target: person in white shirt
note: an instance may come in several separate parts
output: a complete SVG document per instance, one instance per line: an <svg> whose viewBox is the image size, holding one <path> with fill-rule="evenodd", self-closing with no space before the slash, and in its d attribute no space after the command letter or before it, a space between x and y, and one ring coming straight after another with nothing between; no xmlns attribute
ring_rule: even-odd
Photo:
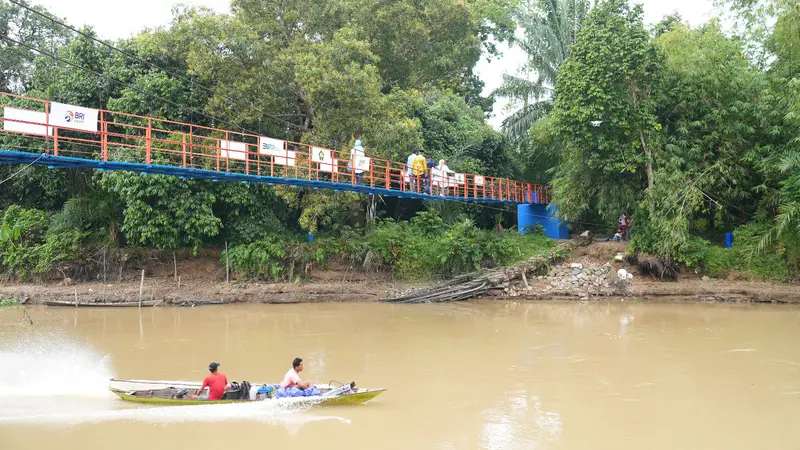
<svg viewBox="0 0 800 450"><path fill-rule="evenodd" d="M298 357L293 360L293 367L286 374L280 386L283 388L297 387L301 389L307 389L315 386L309 381L302 381L299 374L303 369L303 364L302 359Z"/></svg>
<svg viewBox="0 0 800 450"><path fill-rule="evenodd" d="M364 170L357 167L357 157L361 156L362 158L365 154L361 140L356 140L355 144L351 152L351 162L350 164L353 171L354 171L356 184L362 184L363 174Z"/></svg>
<svg viewBox="0 0 800 450"><path fill-rule="evenodd" d="M414 175L412 167L414 159L415 159L417 154L416 149L407 157L406 170L406 176L410 185L410 191L416 191L416 178Z"/></svg>
<svg viewBox="0 0 800 450"><path fill-rule="evenodd" d="M446 163L444 159L441 159L438 166L436 168L438 172L437 176L438 180L439 188L439 195L444 197L447 187L450 174L454 174L454 172L450 170Z"/></svg>

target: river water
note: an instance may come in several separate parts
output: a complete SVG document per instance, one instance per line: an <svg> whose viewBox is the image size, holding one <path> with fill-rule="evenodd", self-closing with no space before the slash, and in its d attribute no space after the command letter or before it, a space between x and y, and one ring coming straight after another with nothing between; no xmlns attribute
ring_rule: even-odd
<svg viewBox="0 0 800 450"><path fill-rule="evenodd" d="M198 308L105 309L28 307L34 326L23 321L22 308L0 309L0 449L286 449L709 449L800 448L800 309L794 307L704 304L500 302L490 301L439 305L329 304L211 306ZM108 378L136 379L203 380L209 362L218 361L229 379L278 383L296 355L305 359L303 378L318 382L355 380L360 387L388 387L388 391L363 406L277 408L268 403L158 407L128 404L107 392Z"/></svg>

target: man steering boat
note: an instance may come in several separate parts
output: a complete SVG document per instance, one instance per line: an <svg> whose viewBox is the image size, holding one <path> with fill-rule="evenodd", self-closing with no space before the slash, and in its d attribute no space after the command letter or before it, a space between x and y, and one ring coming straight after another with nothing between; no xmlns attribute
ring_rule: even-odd
<svg viewBox="0 0 800 450"><path fill-rule="evenodd" d="M299 374L304 368L302 359L298 357L293 360L291 369L287 372L276 393L276 397L299 397L320 395L320 390L309 381L304 381L300 378Z"/></svg>

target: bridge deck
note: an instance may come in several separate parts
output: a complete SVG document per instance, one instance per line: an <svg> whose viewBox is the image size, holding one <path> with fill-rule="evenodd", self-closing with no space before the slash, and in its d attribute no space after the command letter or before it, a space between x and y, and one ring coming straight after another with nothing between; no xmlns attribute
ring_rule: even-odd
<svg viewBox="0 0 800 450"><path fill-rule="evenodd" d="M549 187L507 179L463 173L442 174L436 168L427 173L430 183L409 173L407 165L365 155L352 158L350 153L256 135L110 111L85 108L0 92L0 108L3 112L0 134L0 163L44 165L53 168L89 168L103 170L120 170L209 180L276 184L403 197L515 204L549 202ZM358 175L351 169L353 165L362 172ZM432 191L426 191L426 185L432 185Z"/></svg>

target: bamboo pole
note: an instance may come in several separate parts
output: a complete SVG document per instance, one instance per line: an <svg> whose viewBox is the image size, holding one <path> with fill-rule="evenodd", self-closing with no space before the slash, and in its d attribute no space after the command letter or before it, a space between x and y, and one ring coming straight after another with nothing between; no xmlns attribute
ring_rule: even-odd
<svg viewBox="0 0 800 450"><path fill-rule="evenodd" d="M141 309L142 301L143 286L145 274L145 270L143 269L142 271L140 285L138 302L140 303L138 305Z"/></svg>
<svg viewBox="0 0 800 450"><path fill-rule="evenodd" d="M229 265L228 244L226 240L225 245L226 265L226 283L229 283Z"/></svg>

